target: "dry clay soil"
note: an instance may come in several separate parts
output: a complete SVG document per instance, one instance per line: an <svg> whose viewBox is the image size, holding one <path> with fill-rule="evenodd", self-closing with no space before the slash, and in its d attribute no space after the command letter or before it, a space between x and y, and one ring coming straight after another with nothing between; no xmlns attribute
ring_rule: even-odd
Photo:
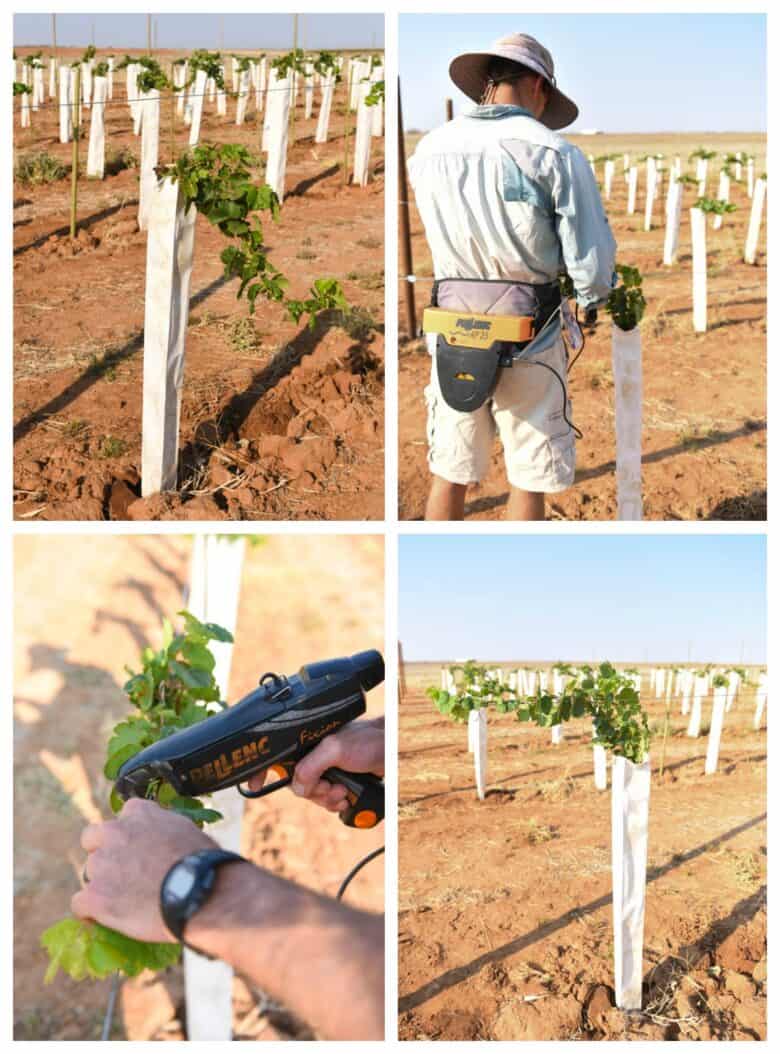
<svg viewBox="0 0 780 1054"><path fill-rule="evenodd" d="M663 267L665 181L655 205L652 231L644 232L645 179L641 164L636 213L627 216L627 190L618 159L611 200L604 203L618 245L617 262L641 269L648 308L641 326L643 361L643 481L644 517L650 519L766 519L766 262L765 223L761 235L756 267L742 261L750 207L745 185L732 183L731 201L738 207L716 232L710 219L707 232L709 312L707 333L694 334L692 320L692 265L688 209L697 197L695 187L685 187L678 264ZM615 452L610 318L603 311L569 377L574 422L585 435L578 443L575 484L566 492L549 496L547 518L603 520L616 519ZM430 359L422 341L405 341L400 351L399 506L401 519L421 519L429 483L423 390L430 375ZM607 135L570 138L588 154L629 153L635 159L649 152L684 158L702 144L721 153L741 150L757 155L756 174L764 170L765 138L758 135L706 133L688 136ZM508 492L501 445L496 442L487 478L467 491L467 519L503 519ZM430 296L431 260L418 214L412 206L411 221L414 272L422 278L415 287L418 325ZM719 160L710 161L709 195L716 196ZM416 136L408 136L407 157L413 149ZM399 332L409 334L403 312ZM603 165L597 165L597 178L603 179Z"/></svg>
<svg viewBox="0 0 780 1054"><path fill-rule="evenodd" d="M595 791L589 738L580 721L565 727L564 743L552 746L549 732L519 724L513 717L490 714L488 725L488 789L485 801L478 802L465 727L439 714L422 692L422 684L438 681L438 667L413 678L399 714L399 957L400 1033L402 1039L473 1040L754 1040L766 1038L766 734L752 731L752 689L727 714L717 775L703 777L706 737L689 740L675 704L663 778L659 777L660 737L654 742L643 968L643 1012L627 1015L614 1007L610 850L610 793ZM662 723L663 705L650 704L654 722Z"/></svg>
<svg viewBox="0 0 780 1054"><path fill-rule="evenodd" d="M44 150L64 164L68 176L43 186L14 185L14 361L15 517L30 519L380 519L383 514L383 187L383 138L372 138L371 180L367 188L343 185L345 84L336 87L327 145L313 144L320 90L315 91L314 118L304 121L301 90L288 158L285 201L279 222L264 221L270 260L290 279L289 296L306 296L315 278L338 277L353 310L348 321L324 314L313 329L289 321L282 306L259 301L254 318L236 297L237 280L224 281L219 254L229 242L200 215L197 220L179 446L179 493L140 500L142 378L146 235L137 229L138 168L128 168L99 181L79 180L79 235L73 243L68 233L71 145L59 144L56 107L32 114L32 129L15 128L15 159ZM200 142L240 143L258 155L260 130L252 93L245 125L235 126L235 99L229 96L227 117L217 117L215 104L205 100ZM140 137L134 138L122 72L115 76L114 102L106 110L107 161L121 148L140 158ZM171 157L170 101L161 103L160 161ZM180 117L175 122L175 152L186 150L188 130ZM89 112L85 109L82 170L86 162ZM350 176L354 138L349 139Z"/></svg>
<svg viewBox="0 0 780 1054"><path fill-rule="evenodd" d="M108 816L108 783L102 773L108 735L128 709L123 690L126 663L136 668L143 645L159 643L161 616L179 611L189 575L190 540L180 536L101 539L70 535L16 540L15 677L14 1021L17 1040L98 1040L111 982L74 982L60 973L51 985L42 984L48 958L38 944L42 931L69 913L70 898L78 888L84 856L78 844L85 823ZM276 538L246 552L231 680L231 702L252 689L263 672L294 673L303 663L383 645L383 545L380 537ZM326 895L334 895L343 877L365 853L384 843L383 825L373 831L348 830L337 819L284 790L246 805L241 850L258 864ZM183 973L179 964L159 975L145 974L121 986L112 1039L185 1039ZM294 1019L272 996L235 979L233 1025L235 1038L268 1040L310 1036L306 1023ZM364 867L345 895L346 902L377 913L384 909L382 857ZM369 694L369 714L383 713L383 690L380 686ZM316 987L319 963L311 963L311 982Z"/></svg>

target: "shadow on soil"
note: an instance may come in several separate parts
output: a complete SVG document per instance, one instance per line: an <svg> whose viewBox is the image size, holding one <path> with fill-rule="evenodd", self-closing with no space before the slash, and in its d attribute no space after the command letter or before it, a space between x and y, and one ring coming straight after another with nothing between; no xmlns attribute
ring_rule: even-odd
<svg viewBox="0 0 780 1054"><path fill-rule="evenodd" d="M69 385L58 395L23 419L14 427L13 440L15 444L46 418L61 412L84 393L110 370L133 356L143 348L144 331L142 330L122 345L109 350L96 362L89 365L76 380ZM222 274L193 296L190 301L190 311L224 286L229 279Z"/></svg>
<svg viewBox="0 0 780 1054"><path fill-rule="evenodd" d="M122 201L122 202L105 208L90 216L79 220L78 229L88 229L95 224L127 208L131 208L138 205L138 200ZM38 248L47 242L50 238L68 235L70 231L70 225L65 225L38 237L31 242L15 248L13 253L14 257L33 249Z"/></svg>
<svg viewBox="0 0 780 1054"><path fill-rule="evenodd" d="M653 464L684 453L716 447L741 437L767 431L766 421L750 421L739 428L726 432L720 432L674 445L642 456L642 465ZM708 515L707 519L766 519L766 491L757 491L750 495L724 500ZM477 499L466 504L465 518L507 505L509 495L507 491L500 495ZM574 485L616 472L616 463L612 460L590 469L577 471ZM763 496L763 506L760 500Z"/></svg>
<svg viewBox="0 0 780 1054"><path fill-rule="evenodd" d="M189 479L195 471L207 467L214 449L229 436L240 438L242 427L257 404L308 355L312 354L330 329L338 327L344 319L339 311L329 311L318 314L313 328L306 326L276 354L272 360L255 374L245 390L234 395L216 416L199 424L192 441L183 449L180 459L180 480ZM353 365L363 363L367 369L372 368L374 357L368 345L369 333L364 340L356 340L347 352Z"/></svg>
<svg viewBox="0 0 780 1054"><path fill-rule="evenodd" d="M612 896L610 892L583 905L571 909L555 919L538 927L534 930L474 959L465 965L451 969L416 990L399 999L399 1013L415 1009L437 994L479 973L485 966L500 962L508 956L515 954L565 928L572 923L611 904ZM653 882L694 859L713 851L721 845L765 820L767 813L762 814L739 825L687 852L675 854L663 865L648 868L647 883Z"/></svg>

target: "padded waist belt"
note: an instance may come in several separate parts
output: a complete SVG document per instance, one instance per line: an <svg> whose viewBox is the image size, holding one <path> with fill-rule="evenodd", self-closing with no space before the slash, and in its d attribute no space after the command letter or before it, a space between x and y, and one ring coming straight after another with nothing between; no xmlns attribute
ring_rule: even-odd
<svg viewBox="0 0 780 1054"><path fill-rule="evenodd" d="M435 316L439 324L429 328L436 331L436 369L441 392L448 405L461 412L472 412L478 409L494 391L500 366L511 366L514 356L531 342L560 304L560 290L557 282L540 285L500 280L441 279L433 284L432 307L443 310L426 312L432 323ZM441 325L446 313L451 319L451 325ZM493 326L486 316L501 316Z"/></svg>

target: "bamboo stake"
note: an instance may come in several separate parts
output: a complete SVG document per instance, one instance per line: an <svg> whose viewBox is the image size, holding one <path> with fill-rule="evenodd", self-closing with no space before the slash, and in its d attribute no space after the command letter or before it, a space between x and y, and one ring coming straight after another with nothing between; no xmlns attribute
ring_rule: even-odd
<svg viewBox="0 0 780 1054"><path fill-rule="evenodd" d="M417 333L416 319L416 310L413 285L410 279L413 274L412 249L411 244L407 177L401 99L400 78L398 78L398 187L401 231L401 251L404 288L404 294L408 334L413 340Z"/></svg>
<svg viewBox="0 0 780 1054"><path fill-rule="evenodd" d="M72 169L71 190L70 233L71 240L76 237L77 217L77 202L79 158L80 116L81 74L81 65L79 64L76 69L75 88L73 104L73 121Z"/></svg>

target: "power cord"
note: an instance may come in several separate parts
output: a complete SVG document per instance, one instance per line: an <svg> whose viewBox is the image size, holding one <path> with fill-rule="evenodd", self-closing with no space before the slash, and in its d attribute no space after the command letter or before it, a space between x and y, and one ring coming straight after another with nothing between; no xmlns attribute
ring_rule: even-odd
<svg viewBox="0 0 780 1054"><path fill-rule="evenodd" d="M336 900L340 901L348 886L354 878L367 864L380 855L384 853L386 847L382 846L370 852L355 865L343 880L336 895Z"/></svg>

